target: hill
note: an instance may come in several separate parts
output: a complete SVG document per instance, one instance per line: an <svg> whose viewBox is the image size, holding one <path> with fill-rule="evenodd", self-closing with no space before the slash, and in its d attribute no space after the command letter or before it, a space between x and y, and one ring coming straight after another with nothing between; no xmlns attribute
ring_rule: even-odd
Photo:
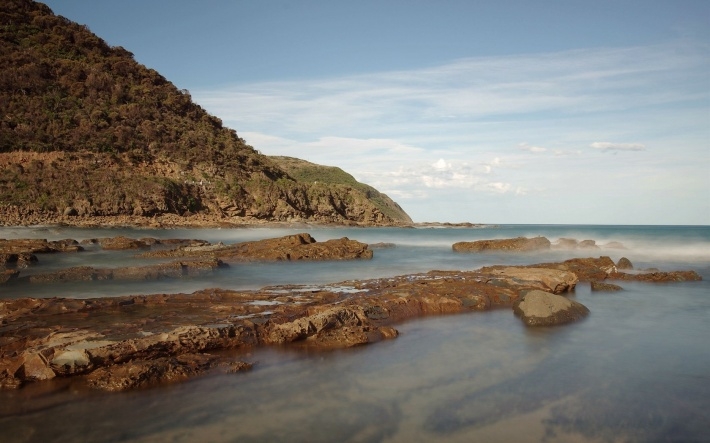
<svg viewBox="0 0 710 443"><path fill-rule="evenodd" d="M239 223L255 221L304 221L374 225L409 224L412 220L395 204L374 189L350 180L340 182L289 174L279 160L260 154L218 119L193 102L188 91L180 90L157 72L136 62L129 50L110 46L86 27L54 14L43 4L28 0L5 0L0 7L0 105L0 221L8 224L58 221L73 224L85 219L106 220L118 217L133 223L142 223L144 218L167 217L171 220Z"/></svg>

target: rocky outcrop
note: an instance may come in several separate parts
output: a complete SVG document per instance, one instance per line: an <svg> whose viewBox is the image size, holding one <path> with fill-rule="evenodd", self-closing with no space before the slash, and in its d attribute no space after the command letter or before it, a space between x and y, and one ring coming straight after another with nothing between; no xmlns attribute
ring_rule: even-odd
<svg viewBox="0 0 710 443"><path fill-rule="evenodd" d="M461 242L455 243L452 247L454 251L462 252L506 251L517 252L533 251L550 249L550 241L544 237L527 238L523 237L519 237L511 239L482 240L469 242Z"/></svg>
<svg viewBox="0 0 710 443"><path fill-rule="evenodd" d="M20 278L17 282L40 283L52 283L86 281L115 280L136 281L158 280L168 278L181 278L187 276L194 276L214 271L219 268L229 266L218 259L212 257L211 259L178 261L153 265L112 268L95 268L88 266L73 267L49 273L42 273Z"/></svg>
<svg viewBox="0 0 710 443"><path fill-rule="evenodd" d="M241 362L237 355L258 346L275 345L327 349L357 346L397 337L395 326L399 322L426 315L437 315L511 307L529 326L562 324L582 318L589 312L586 308L558 294L572 291L579 280L586 280L595 275L603 275L602 280L620 275L636 278L636 274L620 274L608 257L524 266L499 266L470 271L432 271L427 273L331 284L318 287L293 285L268 287L255 292L208 289L189 294L161 294L92 299L30 298L0 301L0 387L11 388L58 377L76 377L96 389L120 390L179 380L214 370L237 370L249 367L249 363ZM693 273L676 272L663 275L693 279ZM297 237L293 243L310 245L308 237ZM651 276L648 281L664 281Z"/></svg>
<svg viewBox="0 0 710 443"><path fill-rule="evenodd" d="M534 290L527 293L519 300L513 306L514 313L521 318L524 323L528 326L551 326L573 322L585 317L589 314L589 310L582 304L568 299L562 296L538 290Z"/></svg>
<svg viewBox="0 0 710 443"><path fill-rule="evenodd" d="M32 254L43 253L66 252L76 252L84 250L76 240L70 239L51 241L44 239L0 239L0 254Z"/></svg>
<svg viewBox="0 0 710 443"><path fill-rule="evenodd" d="M310 234L302 233L278 238L239 243L230 245L211 245L200 247L184 247L171 250L153 251L141 255L141 257L216 257L227 262L250 261L260 260L269 261L327 260L371 259L373 254L368 245L345 237L340 239L333 239L323 242L317 242Z"/></svg>
<svg viewBox="0 0 710 443"><path fill-rule="evenodd" d="M356 346L396 337L395 323L418 316L484 310L497 306L510 306L521 294L533 289L551 286L561 291L570 291L574 283L567 272L544 269L540 271L510 267L489 272L483 270L466 272L434 271L430 273L328 285L316 290L311 286L270 287L257 291L204 290L192 294L152 295L88 299L24 299L3 301L0 305L0 382L5 388L61 376L88 376L87 381L91 386L112 390L145 385L199 373L218 367L223 361L221 357L183 365L176 363L178 357L187 354L201 354L220 349L248 349L255 346L290 344L296 346L327 348ZM547 283L535 282L534 275L543 278Z"/></svg>

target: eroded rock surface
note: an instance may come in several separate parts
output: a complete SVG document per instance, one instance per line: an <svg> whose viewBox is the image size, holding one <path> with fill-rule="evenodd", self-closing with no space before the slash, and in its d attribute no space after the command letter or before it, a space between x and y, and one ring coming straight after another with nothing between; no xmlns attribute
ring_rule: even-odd
<svg viewBox="0 0 710 443"><path fill-rule="evenodd" d="M286 260L333 260L370 259L373 255L367 244L346 238L334 239L323 242L317 242L313 237L306 233L301 233L278 238L239 243L230 245L212 245L201 247L183 247L172 250L152 251L141 255L141 257L215 257L228 262L263 260L269 261Z"/></svg>
<svg viewBox="0 0 710 443"><path fill-rule="evenodd" d="M514 251L518 252L527 251L533 251L550 249L551 242L545 237L524 238L523 236L511 239L505 239L483 240L468 242L461 242L455 243L452 247L454 251L461 252L481 252L493 250L500 251Z"/></svg>
<svg viewBox="0 0 710 443"><path fill-rule="evenodd" d="M696 279L697 274L684 272L639 274L621 274L608 257L525 266L499 266L470 271L440 271L318 286L290 285L267 287L257 291L207 289L190 294L163 294L86 299L40 299L28 298L0 301L0 387L16 388L24 384L60 377L74 377L98 389L120 390L179 380L221 368L235 371L250 366L238 357L228 357L222 350L242 354L257 346L285 345L324 349L362 345L396 337L398 333L394 327L398 322L425 315L437 315L515 306L516 312L530 325L559 324L579 319L586 315L586 309L559 295L573 290L578 281L591 281L593 277L673 282L677 278Z"/></svg>
<svg viewBox="0 0 710 443"><path fill-rule="evenodd" d="M527 293L514 304L513 308L516 315L520 317L525 324L529 326L551 326L573 322L585 317L589 314L588 308L580 303L559 295L538 290L534 290Z"/></svg>

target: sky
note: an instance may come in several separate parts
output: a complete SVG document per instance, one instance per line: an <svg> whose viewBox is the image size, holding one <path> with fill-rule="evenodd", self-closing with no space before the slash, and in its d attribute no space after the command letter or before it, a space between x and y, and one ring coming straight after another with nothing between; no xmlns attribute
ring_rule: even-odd
<svg viewBox="0 0 710 443"><path fill-rule="evenodd" d="M710 224L710 0L490 0L407 0L202 0L49 0L44 2L56 13L87 26L109 44L130 50L138 61L162 74L263 154L286 155L341 168L393 198L416 221L529 224Z"/></svg>

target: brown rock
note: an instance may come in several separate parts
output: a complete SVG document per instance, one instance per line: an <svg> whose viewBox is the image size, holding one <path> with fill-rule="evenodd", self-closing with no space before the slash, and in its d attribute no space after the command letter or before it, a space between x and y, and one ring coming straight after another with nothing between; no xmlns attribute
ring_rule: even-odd
<svg viewBox="0 0 710 443"><path fill-rule="evenodd" d="M120 391L162 383L181 380L204 373L215 365L215 357L203 354L184 354L173 357L163 357L148 361L135 360L122 364L98 369L87 376L88 385L94 388L109 391Z"/></svg>
<svg viewBox="0 0 710 443"><path fill-rule="evenodd" d="M578 247L582 249L600 249L598 245L597 247L595 240L584 240L579 243Z"/></svg>
<svg viewBox="0 0 710 443"><path fill-rule="evenodd" d="M616 265L617 269L622 270L628 270L633 269L633 265L629 259L625 257L621 257L618 261Z"/></svg>
<svg viewBox="0 0 710 443"><path fill-rule="evenodd" d="M228 262L261 260L268 261L329 260L370 259L373 255L372 251L368 249L368 245L348 238L334 239L323 242L318 242L307 233L303 233L284 237L226 245L192 246L166 251L152 251L141 255L141 257L215 257Z"/></svg>
<svg viewBox="0 0 710 443"><path fill-rule="evenodd" d="M147 243L141 240L133 239L122 236L117 236L119 237L103 238L97 239L99 244L103 249L110 250L144 249L150 247Z"/></svg>
<svg viewBox="0 0 710 443"><path fill-rule="evenodd" d="M592 281L591 284L591 290L594 291L618 291L623 290L623 288L619 286L614 284L596 281Z"/></svg>
<svg viewBox="0 0 710 443"><path fill-rule="evenodd" d="M584 318L589 312L588 308L579 303L558 295L538 290L533 290L524 295L519 301L514 304L514 311L515 315L519 316L527 326L550 326L568 323Z"/></svg>
<svg viewBox="0 0 710 443"><path fill-rule="evenodd" d="M483 268L482 271L488 272L493 276L506 278L510 280L508 284L512 286L517 285L524 286L528 288L536 288L557 294L564 292L568 292L574 289L578 281L577 276L572 272L546 268L524 267L494 267L490 268Z"/></svg>
<svg viewBox="0 0 710 443"><path fill-rule="evenodd" d="M452 247L454 251L461 252L480 252L492 250L509 251L530 251L550 249L550 241L544 237L537 237L533 238L517 237L519 238L492 240L482 240L470 242L461 242L455 243Z"/></svg>
<svg viewBox="0 0 710 443"><path fill-rule="evenodd" d="M671 282L696 281L701 281L702 277L694 271L677 271L665 272L657 271L659 272L641 273L633 273L635 274L617 272L609 275L609 279L632 281L637 281L658 283Z"/></svg>
<svg viewBox="0 0 710 443"><path fill-rule="evenodd" d="M23 361L15 376L17 378L24 381L31 381L48 380L56 377L56 374L49 367L44 357L38 353L30 352L23 355Z"/></svg>

